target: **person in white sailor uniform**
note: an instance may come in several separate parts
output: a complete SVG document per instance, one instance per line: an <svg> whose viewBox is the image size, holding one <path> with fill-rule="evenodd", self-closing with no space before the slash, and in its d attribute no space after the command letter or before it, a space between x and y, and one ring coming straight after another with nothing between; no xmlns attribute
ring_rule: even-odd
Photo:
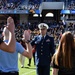
<svg viewBox="0 0 75 75"><path fill-rule="evenodd" d="M37 75L50 75L50 66L51 58L55 51L54 40L54 38L47 35L47 29L49 28L47 24L43 23L40 23L38 26L38 27L40 31L40 35L39 35L34 38L33 39L31 42L32 47L33 46L36 45L35 51L36 49L35 56L36 69L37 73L36 71Z"/></svg>

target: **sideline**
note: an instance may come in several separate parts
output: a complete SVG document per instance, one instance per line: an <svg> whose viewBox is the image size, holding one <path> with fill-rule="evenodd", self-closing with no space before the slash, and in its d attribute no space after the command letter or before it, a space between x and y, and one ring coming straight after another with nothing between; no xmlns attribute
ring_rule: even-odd
<svg viewBox="0 0 75 75"><path fill-rule="evenodd" d="M21 75L26 75L31 73L37 70L33 70L31 71L23 74Z"/></svg>

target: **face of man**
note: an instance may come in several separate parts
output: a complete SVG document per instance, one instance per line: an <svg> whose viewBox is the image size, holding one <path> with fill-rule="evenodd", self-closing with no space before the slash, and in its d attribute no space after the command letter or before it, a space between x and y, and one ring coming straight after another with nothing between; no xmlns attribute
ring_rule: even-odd
<svg viewBox="0 0 75 75"><path fill-rule="evenodd" d="M47 32L47 28L42 28L41 30L40 28L40 33L44 36Z"/></svg>

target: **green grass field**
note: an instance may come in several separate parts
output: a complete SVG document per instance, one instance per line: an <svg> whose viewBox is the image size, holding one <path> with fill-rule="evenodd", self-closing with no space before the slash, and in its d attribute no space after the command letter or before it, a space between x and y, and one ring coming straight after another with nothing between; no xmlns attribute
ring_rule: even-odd
<svg viewBox="0 0 75 75"><path fill-rule="evenodd" d="M34 66L33 59L32 59L30 68L27 64L28 64L28 60L29 59L25 58L25 66L24 64L25 68L21 68L20 60L18 64L19 70L19 75L36 75L36 66ZM50 75L52 75L51 73Z"/></svg>

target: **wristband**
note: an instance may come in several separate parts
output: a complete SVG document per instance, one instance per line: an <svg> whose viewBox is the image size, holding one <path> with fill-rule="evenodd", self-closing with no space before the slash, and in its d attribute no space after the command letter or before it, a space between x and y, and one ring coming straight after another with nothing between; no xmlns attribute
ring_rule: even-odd
<svg viewBox="0 0 75 75"><path fill-rule="evenodd" d="M26 44L30 43L30 40L28 40L24 42L28 43Z"/></svg>

